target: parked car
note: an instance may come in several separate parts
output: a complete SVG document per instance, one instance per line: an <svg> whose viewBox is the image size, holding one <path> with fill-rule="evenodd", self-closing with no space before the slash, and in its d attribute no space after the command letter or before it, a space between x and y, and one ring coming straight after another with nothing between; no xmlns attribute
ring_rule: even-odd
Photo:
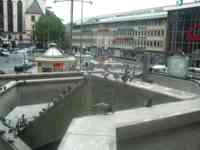
<svg viewBox="0 0 200 150"><path fill-rule="evenodd" d="M5 74L5 72L1 70L0 69L0 74Z"/></svg>
<svg viewBox="0 0 200 150"><path fill-rule="evenodd" d="M10 52L8 50L4 49L0 49L0 56L6 56L6 57L10 55Z"/></svg>
<svg viewBox="0 0 200 150"><path fill-rule="evenodd" d="M15 72L25 72L29 69L33 67L33 63L27 62L29 63L25 63L21 65L15 66L14 69Z"/></svg>

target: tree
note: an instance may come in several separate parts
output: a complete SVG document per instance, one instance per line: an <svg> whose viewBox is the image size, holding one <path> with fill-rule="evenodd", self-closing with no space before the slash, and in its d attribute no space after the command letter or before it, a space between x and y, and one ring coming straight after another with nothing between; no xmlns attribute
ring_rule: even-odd
<svg viewBox="0 0 200 150"><path fill-rule="evenodd" d="M41 45L44 47L46 47L48 42L54 42L61 46L64 44L65 34L65 27L61 20L56 16L54 15L45 15L41 17L40 18L33 27L33 40L37 43L43 44Z"/></svg>

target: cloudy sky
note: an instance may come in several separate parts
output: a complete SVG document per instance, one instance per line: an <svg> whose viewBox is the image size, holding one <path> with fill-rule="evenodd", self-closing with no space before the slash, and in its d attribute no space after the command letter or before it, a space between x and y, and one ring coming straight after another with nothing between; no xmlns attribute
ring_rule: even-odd
<svg viewBox="0 0 200 150"><path fill-rule="evenodd" d="M93 5L92 5L85 3L84 6L84 17L90 17L95 16L112 13L118 12L122 12L131 10L135 10L139 9L155 7L160 6L171 5L176 4L176 0L90 0L93 1ZM53 11L55 12L57 16L61 18L66 23L70 21L69 19L70 17L70 2L65 2L53 3L54 0L47 0L47 6L51 6ZM74 20L76 20L80 19L81 15L80 8L80 2L75 2L74 11ZM195 0L193 0L184 0L184 2L191 2Z"/></svg>

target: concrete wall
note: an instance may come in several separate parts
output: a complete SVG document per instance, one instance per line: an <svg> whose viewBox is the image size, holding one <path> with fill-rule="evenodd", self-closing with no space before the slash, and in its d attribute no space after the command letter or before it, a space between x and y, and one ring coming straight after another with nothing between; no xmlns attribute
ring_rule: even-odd
<svg viewBox="0 0 200 150"><path fill-rule="evenodd" d="M13 150L11 147L0 138L0 150Z"/></svg>
<svg viewBox="0 0 200 150"><path fill-rule="evenodd" d="M60 103L43 115L37 120L29 127L24 130L21 134L21 138L26 142L33 148L37 148L52 142L55 141L60 140L63 136L69 124L74 117L85 115L94 113L90 109L94 104L102 102L108 103L112 105L115 110L121 110L131 108L143 107L145 102L150 98L153 98L153 104L168 103L166 102L178 101L178 99L160 94L155 93L143 90L138 88L132 87L122 83L115 82L109 81L95 77L86 80L84 85L80 87L70 95L68 96Z"/></svg>
<svg viewBox="0 0 200 150"><path fill-rule="evenodd" d="M17 91L17 88L15 87L11 89L10 88L9 92L4 93L1 97L0 95L0 115L2 116L6 116L7 112L8 113L14 108L19 105L19 99Z"/></svg>
<svg viewBox="0 0 200 150"><path fill-rule="evenodd" d="M180 89L181 90L190 92L200 94L200 86L196 83L192 81L188 80L180 79L167 76L163 76L154 74L150 74L145 77L145 78L161 85L174 88L176 89Z"/></svg>
<svg viewBox="0 0 200 150"><path fill-rule="evenodd" d="M49 102L53 100L53 98L57 98L67 87L68 85L72 85L74 83L66 82L56 82L52 83L40 83L28 84L17 86L11 89L7 92L0 96L0 116L4 116L17 106L26 105L36 104L45 103Z"/></svg>
<svg viewBox="0 0 200 150"><path fill-rule="evenodd" d="M200 136L200 128L199 123L195 123L195 124L188 125L180 128L178 128L162 131L163 132L158 132L144 136L139 137L126 140L119 141L118 146L118 150L134 150L132 149L141 150L146 150L148 147L148 150L199 150L200 148L199 140Z"/></svg>

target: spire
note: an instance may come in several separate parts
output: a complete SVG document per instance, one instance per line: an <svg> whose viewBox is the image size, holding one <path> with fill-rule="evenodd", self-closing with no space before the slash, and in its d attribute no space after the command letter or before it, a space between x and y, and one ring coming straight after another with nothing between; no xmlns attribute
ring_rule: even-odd
<svg viewBox="0 0 200 150"><path fill-rule="evenodd" d="M26 14L43 14L43 12L40 6L40 5L37 0L34 0L30 6L26 11Z"/></svg>

